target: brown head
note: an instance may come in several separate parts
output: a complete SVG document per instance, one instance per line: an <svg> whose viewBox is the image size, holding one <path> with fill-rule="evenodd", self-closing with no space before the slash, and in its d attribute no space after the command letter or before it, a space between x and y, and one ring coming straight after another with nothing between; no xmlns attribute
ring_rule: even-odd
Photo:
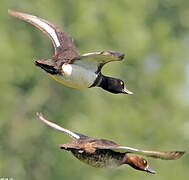
<svg viewBox="0 0 189 180"><path fill-rule="evenodd" d="M134 168L134 169L142 171L145 171L149 173L155 174L156 172L152 169L150 167L148 162L144 159L138 156L128 156L127 153L124 157L123 162L123 164L127 164Z"/></svg>

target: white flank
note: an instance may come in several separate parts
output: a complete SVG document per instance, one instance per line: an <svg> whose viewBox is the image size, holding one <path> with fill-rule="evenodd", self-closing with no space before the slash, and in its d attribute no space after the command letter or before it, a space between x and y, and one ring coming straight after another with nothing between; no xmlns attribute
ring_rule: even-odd
<svg viewBox="0 0 189 180"><path fill-rule="evenodd" d="M35 17L30 17L31 21L32 21L40 26L44 29L46 29L44 30L48 32L47 33L51 36L55 43L58 48L60 45L60 43L54 29L50 26L44 22L39 19L33 18Z"/></svg>
<svg viewBox="0 0 189 180"><path fill-rule="evenodd" d="M91 70L86 69L81 66L74 64L63 64L62 68L63 72L61 75L52 75L53 78L59 82L69 87L74 88L87 88L91 86L94 82L96 79L97 75L96 73L91 71Z"/></svg>
<svg viewBox="0 0 189 180"><path fill-rule="evenodd" d="M62 68L64 72L67 76L71 76L72 72L72 65L68 64L67 65L63 65Z"/></svg>

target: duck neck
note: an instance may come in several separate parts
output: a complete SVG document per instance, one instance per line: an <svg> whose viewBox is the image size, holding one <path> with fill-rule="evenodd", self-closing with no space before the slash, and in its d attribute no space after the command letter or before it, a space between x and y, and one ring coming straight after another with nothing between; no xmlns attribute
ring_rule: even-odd
<svg viewBox="0 0 189 180"><path fill-rule="evenodd" d="M105 76L101 74L100 73L98 82L96 86L101 87L103 89L108 90L109 88L109 81L111 81L112 77Z"/></svg>
<svg viewBox="0 0 189 180"><path fill-rule="evenodd" d="M90 88L93 87L102 87L103 89L103 85L104 87L106 83L105 80L106 82L105 76L100 73L99 73L95 81L90 87Z"/></svg>
<svg viewBox="0 0 189 180"><path fill-rule="evenodd" d="M126 153L125 156L123 158L122 164L127 164L133 168L137 170L141 170L137 164L138 164L137 161L136 157L138 156L128 156Z"/></svg>
<svg viewBox="0 0 189 180"><path fill-rule="evenodd" d="M130 164L131 163L128 155L126 153L123 157L122 162L122 164Z"/></svg>

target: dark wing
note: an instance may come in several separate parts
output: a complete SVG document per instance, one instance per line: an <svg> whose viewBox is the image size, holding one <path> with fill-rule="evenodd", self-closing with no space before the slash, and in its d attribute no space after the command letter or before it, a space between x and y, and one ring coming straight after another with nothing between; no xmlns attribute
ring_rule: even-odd
<svg viewBox="0 0 189 180"><path fill-rule="evenodd" d="M92 70L94 72L99 72L104 65L109 62L115 61L119 61L123 60L124 56L124 53L111 51L100 51L102 52L97 52L87 53L75 58L70 62L72 63L81 65L88 69Z"/></svg>
<svg viewBox="0 0 189 180"><path fill-rule="evenodd" d="M98 139L94 138L91 138L87 139L87 141L90 145L91 144L92 147L98 149L110 149L118 147L119 145L112 141L105 139Z"/></svg>
<svg viewBox="0 0 189 180"><path fill-rule="evenodd" d="M24 13L18 12L19 11L8 10L8 13L13 16L17 18L21 19L30 23L39 29L48 36L51 40L54 46L55 50L55 55L57 58L60 57L63 59L68 61L69 60L74 58L78 56L75 46L72 39L68 34L51 23L39 17Z"/></svg>
<svg viewBox="0 0 189 180"><path fill-rule="evenodd" d="M159 151L147 150L143 150L135 148L123 146L115 145L111 146L99 146L95 148L104 149L110 149L117 152L124 153L132 153L136 154L143 155L150 157L157 158L165 160L175 160L180 158L185 152L183 151Z"/></svg>
<svg viewBox="0 0 189 180"><path fill-rule="evenodd" d="M58 146L62 149L68 150L73 149L78 149L76 150L83 149L75 142L70 142L72 143L61 144Z"/></svg>
<svg viewBox="0 0 189 180"><path fill-rule="evenodd" d="M37 112L37 115L40 120L49 126L54 128L55 129L56 129L67 134L73 138L76 139L81 139L88 138L88 137L79 133L76 133L64 128L59 126L54 123L51 122L47 120L43 117L42 113Z"/></svg>

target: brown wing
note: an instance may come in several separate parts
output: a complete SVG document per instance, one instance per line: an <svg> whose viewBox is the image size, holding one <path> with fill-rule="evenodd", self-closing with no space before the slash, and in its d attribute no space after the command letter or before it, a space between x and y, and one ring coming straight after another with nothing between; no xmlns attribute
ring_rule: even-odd
<svg viewBox="0 0 189 180"><path fill-rule="evenodd" d="M97 149L93 147L93 143L91 142L86 141L86 139L84 140L77 140L70 143L62 144L59 146L61 149L70 150L79 150L81 153L85 151L85 152L90 153L94 153L96 150Z"/></svg>
<svg viewBox="0 0 189 180"><path fill-rule="evenodd" d="M154 158L157 158L165 160L174 160L178 159L183 156L183 154L186 152L182 151L162 151L148 150L144 150L130 147L122 146L116 145L118 146L108 146L102 147L104 146L100 146L97 148L104 149L110 149L117 152L126 153L132 153L136 154L143 155Z"/></svg>
<svg viewBox="0 0 189 180"><path fill-rule="evenodd" d="M88 138L86 141L91 144L91 146L97 149L108 149L116 147L120 146L119 145L112 141L104 139L98 139L92 138Z"/></svg>
<svg viewBox="0 0 189 180"><path fill-rule="evenodd" d="M178 159L183 156L183 154L186 152L182 151L163 151L145 150L139 149L130 147L122 146L119 145L112 141L111 141L104 139L98 139L93 143L93 147L97 149L109 149L117 152L124 153L132 153L136 154L143 155L150 157L157 158L165 160L174 160Z"/></svg>
<svg viewBox="0 0 189 180"><path fill-rule="evenodd" d="M55 53L54 53L56 58L60 57L62 59L69 62L69 60L74 58L78 56L75 46L72 39L68 34L51 23L39 17L24 13L12 10L8 10L8 13L13 16L17 18L21 19L30 23L39 29L48 36L51 40L55 49Z"/></svg>
<svg viewBox="0 0 189 180"><path fill-rule="evenodd" d="M78 139L77 140L70 143L61 145L60 147L64 149L68 148L71 149L79 149L89 153L93 153L97 150L95 149L106 149L107 145L109 148L109 146L114 147L118 146L117 144L112 141L107 140L103 139L99 139L87 137L83 138L82 140L82 138Z"/></svg>

